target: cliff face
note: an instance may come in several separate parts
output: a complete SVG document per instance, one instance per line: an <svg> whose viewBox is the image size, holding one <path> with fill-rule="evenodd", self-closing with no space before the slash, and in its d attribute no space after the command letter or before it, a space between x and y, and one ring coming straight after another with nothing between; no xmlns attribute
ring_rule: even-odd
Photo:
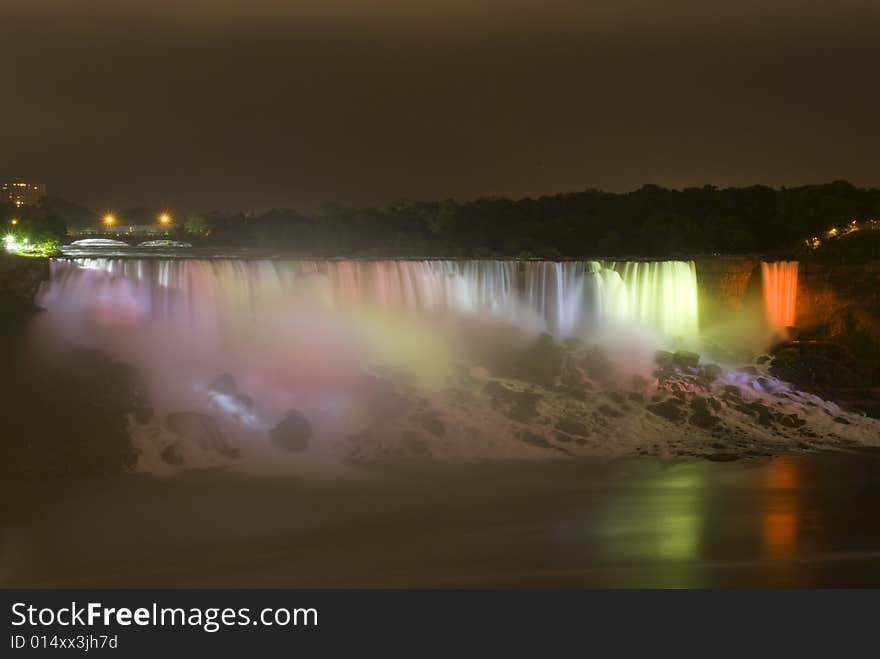
<svg viewBox="0 0 880 659"><path fill-rule="evenodd" d="M49 260L44 258L24 257L0 253L0 318L19 312L33 308L33 300L41 283L49 278Z"/></svg>
<svg viewBox="0 0 880 659"><path fill-rule="evenodd" d="M859 314L880 317L880 261L852 264L802 260L799 264L796 310L796 325L799 329L816 331L847 311L857 309ZM719 256L695 258L700 295L701 319L705 324L717 319L718 315L738 313L761 304L762 291L761 260L756 257L736 257ZM833 334L835 327L828 327L827 331Z"/></svg>
<svg viewBox="0 0 880 659"><path fill-rule="evenodd" d="M848 309L857 309L880 318L880 260L853 265L816 262L805 262L800 264L799 275L797 308L798 326L806 328L824 325Z"/></svg>
<svg viewBox="0 0 880 659"><path fill-rule="evenodd" d="M753 257L706 256L695 258L699 295L701 324L706 325L717 319L721 315L740 312L758 301L761 293L761 284L760 259Z"/></svg>

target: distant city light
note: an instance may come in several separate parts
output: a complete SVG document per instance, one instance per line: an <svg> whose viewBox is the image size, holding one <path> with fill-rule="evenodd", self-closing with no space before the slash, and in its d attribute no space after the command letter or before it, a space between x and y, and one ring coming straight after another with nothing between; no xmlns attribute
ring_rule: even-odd
<svg viewBox="0 0 880 659"><path fill-rule="evenodd" d="M108 226L111 226L116 223L116 218L111 214L106 214L103 219L103 223Z"/></svg>

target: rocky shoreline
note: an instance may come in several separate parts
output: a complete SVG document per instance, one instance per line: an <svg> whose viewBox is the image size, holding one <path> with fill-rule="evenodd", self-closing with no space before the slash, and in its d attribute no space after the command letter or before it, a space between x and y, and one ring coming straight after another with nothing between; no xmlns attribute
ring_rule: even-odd
<svg viewBox="0 0 880 659"><path fill-rule="evenodd" d="M0 318L17 314L34 308L34 298L41 283L49 279L49 259L40 257L28 257L13 255L0 250Z"/></svg>
<svg viewBox="0 0 880 659"><path fill-rule="evenodd" d="M341 465L414 460L469 462L486 460L650 456L667 459L762 460L785 453L880 450L880 422L796 388L772 375L769 356L735 370L703 361L695 352L657 352L648 372L623 372L604 349L571 341L560 343L543 334L501 364L453 363L443 391L425 392L408 374L388 368L365 373L362 385L347 405L365 411L347 424L329 429L314 409L289 409L282 418L262 424L245 423L243 415L259 420L262 407L226 373L207 386L215 403L199 411L168 410L132 428L143 471L168 474L190 469L229 467L270 461L275 469L284 463L304 465L317 456Z"/></svg>

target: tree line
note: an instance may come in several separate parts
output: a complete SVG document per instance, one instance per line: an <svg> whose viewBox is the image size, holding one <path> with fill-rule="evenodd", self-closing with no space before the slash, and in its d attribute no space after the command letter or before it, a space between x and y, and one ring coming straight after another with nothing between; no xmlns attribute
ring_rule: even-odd
<svg viewBox="0 0 880 659"><path fill-rule="evenodd" d="M831 227L880 217L880 190L857 187L843 180L830 183L778 189L762 186L737 188L697 187L677 190L648 185L624 194L592 190L515 200L495 197L462 202L401 200L381 207L326 206L316 211L272 210L256 213L216 211L188 213L176 219L170 233L204 245L282 248L291 253L315 256L490 256L559 258L587 256L669 256L704 253L797 255L810 237L821 236ZM65 218L69 224L100 223L100 217L70 202L48 199L42 212ZM137 215L152 218L155 211L140 209Z"/></svg>

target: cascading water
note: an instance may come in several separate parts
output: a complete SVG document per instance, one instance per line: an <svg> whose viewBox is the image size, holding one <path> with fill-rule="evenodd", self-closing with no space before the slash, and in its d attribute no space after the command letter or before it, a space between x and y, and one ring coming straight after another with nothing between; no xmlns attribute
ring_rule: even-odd
<svg viewBox="0 0 880 659"><path fill-rule="evenodd" d="M801 395L771 378L691 366L655 380L657 347L698 339L696 266L689 262L426 260L276 260L101 257L55 260L37 302L48 310L37 319L46 336L103 350L133 368L136 390L131 396L130 435L140 470L158 474L190 468L298 469L306 464L337 466L348 461L430 457L454 461L621 452L656 446L659 437L677 447L685 435L695 448L717 442L718 427L733 428L735 437L762 433L775 443L783 432L798 433L798 419L808 417L829 436L862 431L855 416L842 423L839 408ZM755 424L746 405L728 405L731 385L741 387L745 401L757 400L787 425ZM796 278L796 264L764 264L767 281L776 283L773 310L789 297L783 284ZM546 330L560 339L576 336L586 340L560 343L538 335ZM685 405L682 394L705 403Z"/></svg>
<svg viewBox="0 0 880 659"><path fill-rule="evenodd" d="M565 336L580 334L586 331L630 324L647 328L666 338L693 340L698 335L698 314L696 270L693 262L673 261L651 262L526 262L526 299L529 307L554 334Z"/></svg>
<svg viewBox="0 0 880 659"><path fill-rule="evenodd" d="M390 260L382 261L338 260L312 261L86 258L52 263L52 282L41 296L40 303L49 309L79 308L91 310L96 321L127 324L170 318L192 329L202 343L229 327L230 319L256 314L264 307L296 309L298 305L317 304L336 310L356 307L427 315L473 313L507 320L529 328L542 328L562 338L627 323L640 326L668 338L693 340L698 332L696 272L693 262L672 261L664 262L523 262L522 291L517 282L517 261Z"/></svg>
<svg viewBox="0 0 880 659"><path fill-rule="evenodd" d="M787 328L795 325L798 278L798 261L784 261L782 262L761 262L763 295L765 310L768 322L773 329L782 332Z"/></svg>

